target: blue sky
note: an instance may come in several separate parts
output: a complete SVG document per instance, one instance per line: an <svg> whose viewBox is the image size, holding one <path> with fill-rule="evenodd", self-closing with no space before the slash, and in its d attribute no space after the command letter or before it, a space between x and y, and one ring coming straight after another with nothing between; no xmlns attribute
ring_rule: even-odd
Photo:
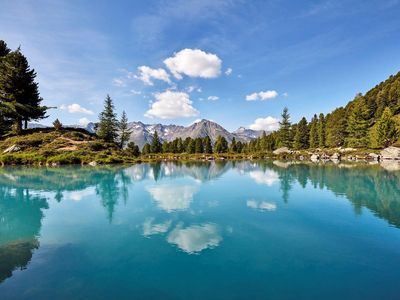
<svg viewBox="0 0 400 300"><path fill-rule="evenodd" d="M262 1L209 0L143 1L12 1L0 0L0 37L14 50L19 44L38 74L39 88L45 104L57 107L43 123L49 124L56 118L67 124L97 120L107 93L113 97L118 113L125 109L131 122L140 120L146 123L172 123L185 125L202 118L214 120L230 130L243 126L258 129L272 129L284 106L288 107L295 123L303 116L309 118L315 113L328 112L352 99L356 93L366 91L391 75L400 71L400 1L393 0L383 1L286 1L282 0Z"/></svg>

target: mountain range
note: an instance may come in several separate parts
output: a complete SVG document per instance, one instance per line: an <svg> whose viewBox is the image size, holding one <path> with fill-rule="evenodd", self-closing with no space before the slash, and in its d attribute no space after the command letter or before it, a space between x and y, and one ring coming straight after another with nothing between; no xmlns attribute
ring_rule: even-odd
<svg viewBox="0 0 400 300"><path fill-rule="evenodd" d="M235 132L230 132L217 123L204 119L188 126L155 124L145 124L139 121L137 122L130 122L128 125L129 131L131 131L130 140L141 148L147 143L151 143L155 132L157 132L161 141L171 141L179 137L183 139L188 137L195 138L209 136L213 144L219 136L224 137L230 143L234 137L238 141L247 142L260 136L263 131L257 130L247 129L243 127L238 128ZM95 124L91 122L85 126L77 125L66 125L67 128L83 128L91 133L95 133ZM44 128L49 127L38 123L29 123L28 128Z"/></svg>

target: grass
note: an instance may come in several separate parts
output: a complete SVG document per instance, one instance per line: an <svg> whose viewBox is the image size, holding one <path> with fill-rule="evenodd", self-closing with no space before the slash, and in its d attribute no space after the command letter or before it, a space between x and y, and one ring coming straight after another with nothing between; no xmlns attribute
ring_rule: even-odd
<svg viewBox="0 0 400 300"><path fill-rule="evenodd" d="M143 155L139 157L135 157L126 152L121 150L114 143L106 143L95 136L83 130L77 130L69 129L56 131L47 129L43 130L35 129L18 136L11 136L0 142L0 165L53 165L88 164L93 161L97 164L111 164L148 162L167 161L183 161L230 160L258 160L269 159L288 160L309 159L313 153L323 154L330 156L338 152L338 149L310 149L275 155L271 152L262 152L246 154L227 153L219 154L189 154L185 153L181 154L170 153ZM367 157L369 153L379 153L378 149L358 149L350 152L341 153L341 157L356 157L363 158ZM20 150L10 153L2 153L8 148L13 145L17 146Z"/></svg>

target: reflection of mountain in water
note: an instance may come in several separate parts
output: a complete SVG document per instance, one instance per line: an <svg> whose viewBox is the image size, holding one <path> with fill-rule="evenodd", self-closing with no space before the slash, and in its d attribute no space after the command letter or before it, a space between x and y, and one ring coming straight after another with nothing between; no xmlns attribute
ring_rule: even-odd
<svg viewBox="0 0 400 300"><path fill-rule="evenodd" d="M186 163L178 162L172 162L148 164L144 164L134 165L126 169L123 171L135 181L141 181L147 179L158 181L163 178L170 178L191 177L202 182L209 181L220 177L232 167L232 162L190 162Z"/></svg>

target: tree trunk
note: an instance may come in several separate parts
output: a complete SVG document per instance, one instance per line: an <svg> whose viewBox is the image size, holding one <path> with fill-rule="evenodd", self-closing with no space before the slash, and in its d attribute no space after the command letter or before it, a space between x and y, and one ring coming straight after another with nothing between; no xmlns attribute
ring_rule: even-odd
<svg viewBox="0 0 400 300"><path fill-rule="evenodd" d="M17 118L15 125L15 128L16 134L19 134L17 135L21 134L22 130L22 120L21 118Z"/></svg>
<svg viewBox="0 0 400 300"><path fill-rule="evenodd" d="M24 129L27 129L28 127L28 121L26 118L24 121Z"/></svg>

